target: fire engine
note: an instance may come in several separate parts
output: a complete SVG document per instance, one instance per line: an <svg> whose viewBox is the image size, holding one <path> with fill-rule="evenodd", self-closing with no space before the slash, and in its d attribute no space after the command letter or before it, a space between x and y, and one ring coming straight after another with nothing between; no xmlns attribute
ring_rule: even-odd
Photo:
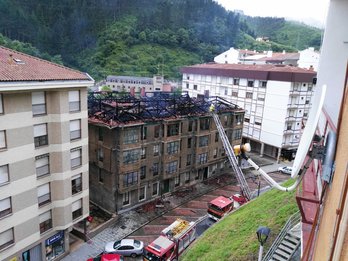
<svg viewBox="0 0 348 261"><path fill-rule="evenodd" d="M245 198L239 194L236 194L231 197L220 196L214 199L208 203L208 216L212 219L216 221L217 221L233 210L238 208L242 205L248 201Z"/></svg>
<svg viewBox="0 0 348 261"><path fill-rule="evenodd" d="M178 260L178 258L183 251L195 240L196 236L196 222L189 222L182 219L178 219L162 231L160 236L147 246L145 247L143 255L143 260L148 261Z"/></svg>

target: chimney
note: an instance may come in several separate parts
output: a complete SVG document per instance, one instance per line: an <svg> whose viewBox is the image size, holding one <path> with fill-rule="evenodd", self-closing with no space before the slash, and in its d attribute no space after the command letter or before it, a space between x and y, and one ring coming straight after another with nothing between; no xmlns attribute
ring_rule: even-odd
<svg viewBox="0 0 348 261"><path fill-rule="evenodd" d="M9 64L13 64L13 54L9 54L8 61Z"/></svg>

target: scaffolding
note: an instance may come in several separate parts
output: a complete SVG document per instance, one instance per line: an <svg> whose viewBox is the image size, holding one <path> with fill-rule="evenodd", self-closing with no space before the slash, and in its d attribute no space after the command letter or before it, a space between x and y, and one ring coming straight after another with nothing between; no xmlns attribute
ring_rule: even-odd
<svg viewBox="0 0 348 261"><path fill-rule="evenodd" d="M243 110L236 105L231 103L224 99L216 96L212 97L192 98L186 93L179 93L153 92L145 93L141 96L133 96L129 93L111 92L92 92L88 94L88 116L90 123L100 124L112 128L128 124L132 124L150 122L167 119L175 119L183 117L192 117L205 115L209 116L209 109L212 104L217 113L241 111Z"/></svg>

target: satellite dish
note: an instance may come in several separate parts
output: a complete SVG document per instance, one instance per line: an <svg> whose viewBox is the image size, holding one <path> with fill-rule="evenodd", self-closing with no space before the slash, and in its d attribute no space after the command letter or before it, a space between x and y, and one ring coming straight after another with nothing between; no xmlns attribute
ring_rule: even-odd
<svg viewBox="0 0 348 261"><path fill-rule="evenodd" d="M322 108L325 96L326 90L326 85L321 86L317 86L315 93L313 97L312 106L309 113L309 117L306 123L297 151L293 166L291 177L296 178L302 166L307 155L314 136L319 118Z"/></svg>

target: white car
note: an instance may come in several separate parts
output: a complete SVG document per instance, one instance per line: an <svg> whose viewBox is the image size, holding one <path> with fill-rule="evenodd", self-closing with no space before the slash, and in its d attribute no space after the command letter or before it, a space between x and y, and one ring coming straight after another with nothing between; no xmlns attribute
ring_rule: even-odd
<svg viewBox="0 0 348 261"><path fill-rule="evenodd" d="M284 174L286 174L291 175L292 171L292 167L288 167L287 166L283 167L279 167L278 170L278 171Z"/></svg>
<svg viewBox="0 0 348 261"><path fill-rule="evenodd" d="M124 239L116 241L107 243L105 246L104 251L106 253L114 253L126 256L137 257L135 256L143 254L144 243L142 241L131 239Z"/></svg>

